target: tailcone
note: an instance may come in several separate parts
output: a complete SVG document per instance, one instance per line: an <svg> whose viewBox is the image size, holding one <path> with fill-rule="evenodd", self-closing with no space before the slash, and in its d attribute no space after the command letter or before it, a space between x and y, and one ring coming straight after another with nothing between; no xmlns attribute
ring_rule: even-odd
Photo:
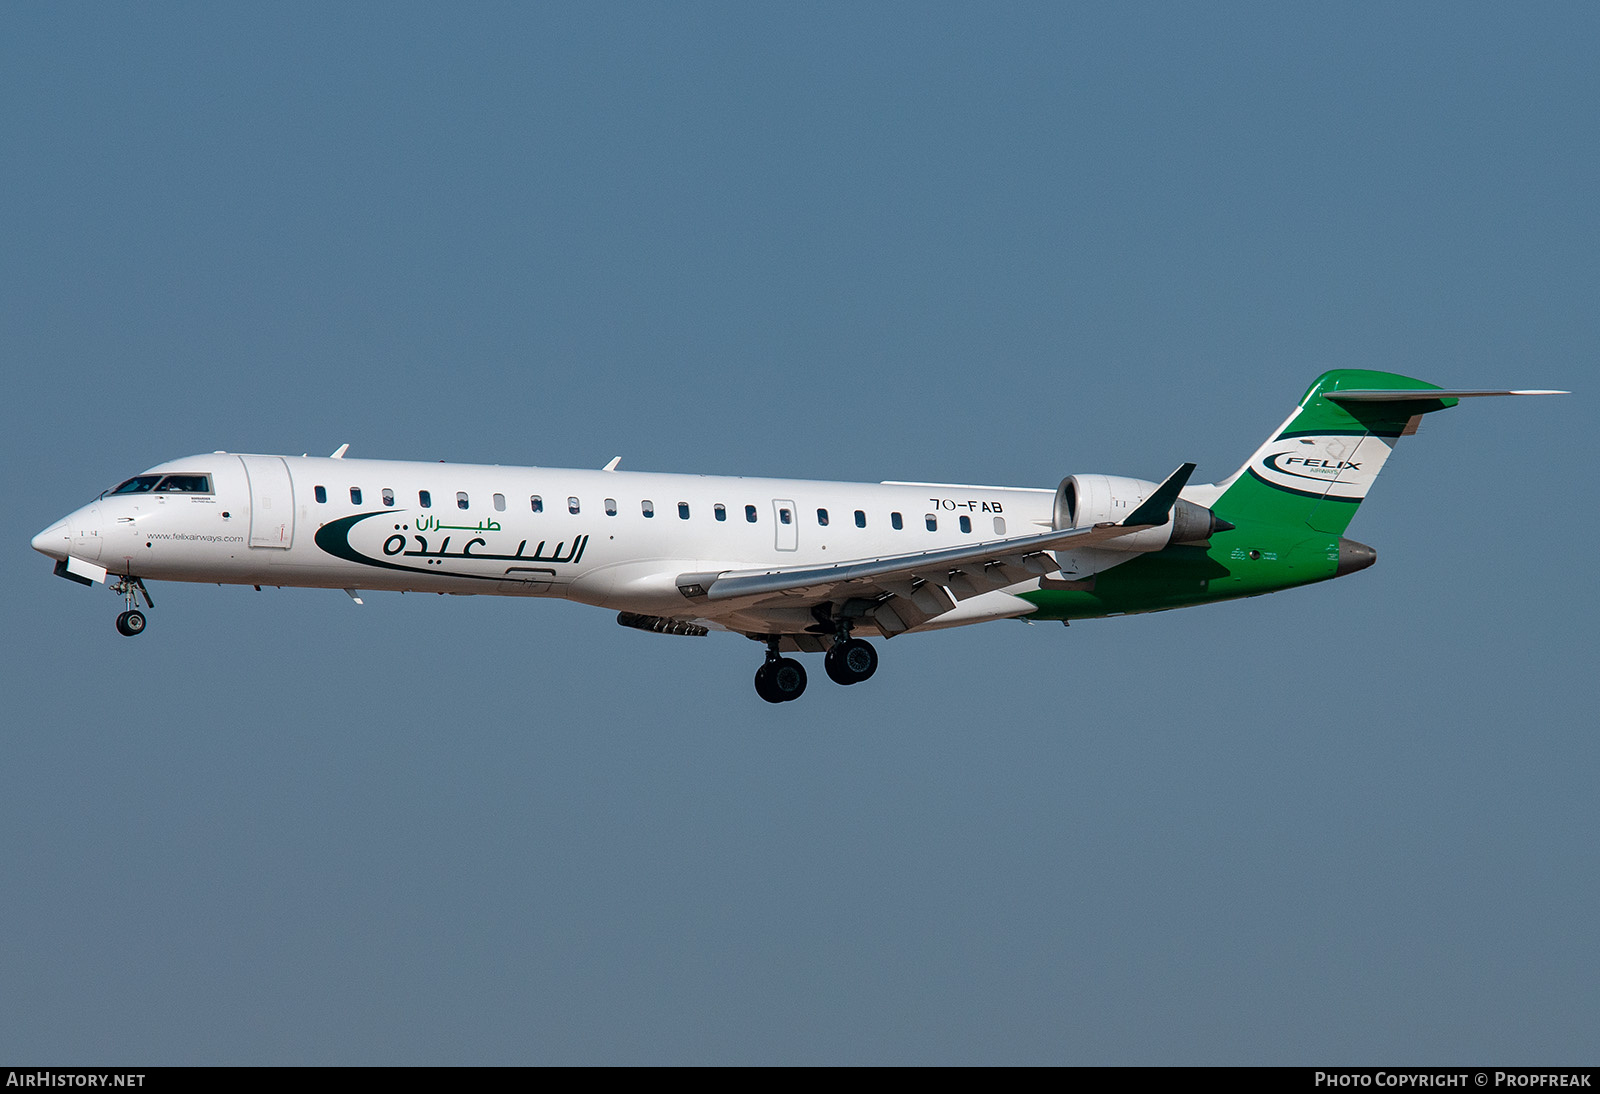
<svg viewBox="0 0 1600 1094"><path fill-rule="evenodd" d="M1334 577L1343 576L1372 566L1376 560L1376 551L1372 547L1341 536L1338 542L1338 559Z"/></svg>

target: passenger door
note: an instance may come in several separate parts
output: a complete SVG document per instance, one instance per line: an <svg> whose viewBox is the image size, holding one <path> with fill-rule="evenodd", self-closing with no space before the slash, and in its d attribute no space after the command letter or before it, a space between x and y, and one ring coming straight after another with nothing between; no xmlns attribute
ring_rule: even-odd
<svg viewBox="0 0 1600 1094"><path fill-rule="evenodd" d="M240 455L249 484L250 500L250 529L249 546L290 549L293 537L295 509L291 480L283 457Z"/></svg>
<svg viewBox="0 0 1600 1094"><path fill-rule="evenodd" d="M797 511L793 500L774 499L775 537L775 548L780 551L796 551L798 544L798 534Z"/></svg>

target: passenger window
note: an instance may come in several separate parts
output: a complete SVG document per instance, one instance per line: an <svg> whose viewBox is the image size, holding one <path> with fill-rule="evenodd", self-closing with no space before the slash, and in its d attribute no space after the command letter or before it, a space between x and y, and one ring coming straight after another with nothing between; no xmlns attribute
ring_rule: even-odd
<svg viewBox="0 0 1600 1094"><path fill-rule="evenodd" d="M568 503L569 513L576 515L580 512L580 504L578 498L569 496Z"/></svg>
<svg viewBox="0 0 1600 1094"><path fill-rule="evenodd" d="M829 517L827 508L817 508L817 525L825 527L829 525Z"/></svg>
<svg viewBox="0 0 1600 1094"><path fill-rule="evenodd" d="M327 495L326 488L321 485L314 486L314 494L316 502L320 504L325 504L327 500Z"/></svg>
<svg viewBox="0 0 1600 1094"><path fill-rule="evenodd" d="M753 505L745 505L745 514L747 522L754 523L757 521L757 508Z"/></svg>
<svg viewBox="0 0 1600 1094"><path fill-rule="evenodd" d="M538 495L532 495L530 499L531 512L536 513L543 513L543 506L542 497Z"/></svg>
<svg viewBox="0 0 1600 1094"><path fill-rule="evenodd" d="M781 524L789 526L792 522L792 515L790 510L784 506L779 509L779 519Z"/></svg>
<svg viewBox="0 0 1600 1094"><path fill-rule="evenodd" d="M422 508L431 508L431 492L427 490L420 490L418 495L419 499L419 506Z"/></svg>
<svg viewBox="0 0 1600 1094"><path fill-rule="evenodd" d="M926 514L925 519L926 527L930 532L937 531L937 517L933 514Z"/></svg>
<svg viewBox="0 0 1600 1094"><path fill-rule="evenodd" d="M611 497L604 499L604 511L607 516L616 516L618 511L617 501Z"/></svg>
<svg viewBox="0 0 1600 1094"><path fill-rule="evenodd" d="M362 504L362 490L358 487L351 487L349 491L351 503L358 506Z"/></svg>
<svg viewBox="0 0 1600 1094"><path fill-rule="evenodd" d="M1006 524L1003 517L996 516L993 521L995 533L1003 536L1006 532Z"/></svg>
<svg viewBox="0 0 1600 1094"><path fill-rule="evenodd" d="M690 505L686 502L678 502L678 514L680 519L687 520L690 518Z"/></svg>
<svg viewBox="0 0 1600 1094"><path fill-rule="evenodd" d="M504 495L499 493L495 493L492 498L494 510L502 512L506 510L506 500Z"/></svg>
<svg viewBox="0 0 1600 1094"><path fill-rule="evenodd" d="M456 495L458 509L465 510L469 508L468 492L460 491Z"/></svg>
<svg viewBox="0 0 1600 1094"><path fill-rule="evenodd" d="M890 517L891 525L894 530L903 530L903 521L901 513L897 512L892 512Z"/></svg>
<svg viewBox="0 0 1600 1094"><path fill-rule="evenodd" d="M867 523L866 518L866 513L862 510L856 510L854 514L855 525L859 528L865 528Z"/></svg>
<svg viewBox="0 0 1600 1094"><path fill-rule="evenodd" d="M644 517L651 518L654 516L654 509L653 502L649 500L643 500L641 503L642 512Z"/></svg>
<svg viewBox="0 0 1600 1094"><path fill-rule="evenodd" d="M395 498L394 491L389 488L382 489L382 499L385 506L393 507L395 503Z"/></svg>
<svg viewBox="0 0 1600 1094"><path fill-rule="evenodd" d="M969 516L964 515L959 518L960 530L964 533L970 533L972 530L971 520Z"/></svg>
<svg viewBox="0 0 1600 1094"><path fill-rule="evenodd" d="M726 508L724 504L719 503L714 506L714 516L716 520L720 522L726 520Z"/></svg>

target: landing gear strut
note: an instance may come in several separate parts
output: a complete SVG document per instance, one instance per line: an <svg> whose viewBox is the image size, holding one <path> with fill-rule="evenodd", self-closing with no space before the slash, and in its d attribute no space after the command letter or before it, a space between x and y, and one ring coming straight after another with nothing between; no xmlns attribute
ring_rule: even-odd
<svg viewBox="0 0 1600 1094"><path fill-rule="evenodd" d="M112 591L124 596L128 608L116 617L116 628L121 635L132 637L141 634L146 626L146 617L136 606L138 596L142 595L147 607L153 608L153 601L140 578L129 575L120 577L110 586Z"/></svg>
<svg viewBox="0 0 1600 1094"><path fill-rule="evenodd" d="M769 638L766 661L755 673L755 687L759 696L767 702L776 704L796 699L804 692L807 682L805 670L798 660L778 655L779 639L775 636Z"/></svg>

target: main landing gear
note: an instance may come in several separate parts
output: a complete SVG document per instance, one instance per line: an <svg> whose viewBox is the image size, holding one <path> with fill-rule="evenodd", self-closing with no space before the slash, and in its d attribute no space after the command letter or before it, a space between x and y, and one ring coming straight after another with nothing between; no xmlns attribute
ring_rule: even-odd
<svg viewBox="0 0 1600 1094"><path fill-rule="evenodd" d="M153 601L140 578L132 576L121 576L110 587L113 592L123 595L128 608L116 617L116 628L119 633L128 637L136 636L142 633L146 626L146 616L136 606L138 596L142 595L147 607L153 608Z"/></svg>
<svg viewBox="0 0 1600 1094"><path fill-rule="evenodd" d="M846 638L835 642L825 655L824 665L827 675L835 682L842 685L851 685L868 679L875 673L878 663L878 656L873 646L865 640Z"/></svg>
<svg viewBox="0 0 1600 1094"><path fill-rule="evenodd" d="M779 637L773 636L768 639L767 659L755 675L755 688L760 697L770 703L782 703L798 698L806 689L807 675L799 660L779 655ZM841 635L827 652L824 659L825 670L830 679L842 685L850 685L866 680L875 673L878 663L878 656L873 646L866 641Z"/></svg>
<svg viewBox="0 0 1600 1094"><path fill-rule="evenodd" d="M778 638L769 639L766 661L757 671L755 677L755 687L759 696L767 702L776 704L797 699L805 690L807 683L807 674L798 660L778 655Z"/></svg>

